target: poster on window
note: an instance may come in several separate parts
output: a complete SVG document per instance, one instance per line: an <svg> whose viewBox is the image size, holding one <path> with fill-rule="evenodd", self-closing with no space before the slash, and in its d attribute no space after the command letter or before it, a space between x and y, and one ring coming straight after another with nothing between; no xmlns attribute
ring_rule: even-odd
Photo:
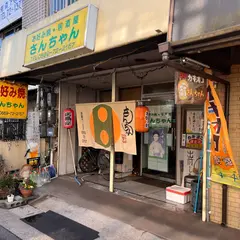
<svg viewBox="0 0 240 240"><path fill-rule="evenodd" d="M198 76L182 72L176 72L175 77L175 100L176 104L204 104L206 97L206 81L205 79Z"/></svg>
<svg viewBox="0 0 240 240"><path fill-rule="evenodd" d="M229 137L226 120L224 114L221 103L215 90L212 82L210 80L209 82L207 100L206 102L207 106L207 118L210 123L211 135L210 137L211 141L211 152L210 156L211 162L211 170L212 168L211 177L212 181L240 188L240 178L237 165L234 159Z"/></svg>
<svg viewBox="0 0 240 240"><path fill-rule="evenodd" d="M148 106L150 113L150 128L166 127L170 128L172 123L172 119L173 105L169 105L171 104L167 105L158 105Z"/></svg>
<svg viewBox="0 0 240 240"><path fill-rule="evenodd" d="M136 101L122 101L120 102L108 103L100 104L96 103L82 104L76 104L77 121L79 144L79 146L86 147L92 147L97 149L101 149L110 150L114 138L114 146L116 152L124 152L128 154L136 155L136 148L135 125L135 115Z"/></svg>
<svg viewBox="0 0 240 240"><path fill-rule="evenodd" d="M166 128L158 128L154 129L150 129L148 135L149 135L148 156L148 169L156 170L166 172L168 171L168 152L167 137L167 133L168 129Z"/></svg>
<svg viewBox="0 0 240 240"><path fill-rule="evenodd" d="M203 111L187 111L186 116L186 133L201 133L203 128Z"/></svg>

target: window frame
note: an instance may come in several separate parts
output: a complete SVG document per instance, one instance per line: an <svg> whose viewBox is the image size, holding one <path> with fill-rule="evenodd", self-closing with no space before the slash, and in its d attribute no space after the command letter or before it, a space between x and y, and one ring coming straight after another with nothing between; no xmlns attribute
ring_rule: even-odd
<svg viewBox="0 0 240 240"><path fill-rule="evenodd" d="M78 0L48 0L48 16L50 16L60 11L74 3L78 1ZM62 4L63 6L63 7L61 6ZM70 1L70 3L68 2Z"/></svg>

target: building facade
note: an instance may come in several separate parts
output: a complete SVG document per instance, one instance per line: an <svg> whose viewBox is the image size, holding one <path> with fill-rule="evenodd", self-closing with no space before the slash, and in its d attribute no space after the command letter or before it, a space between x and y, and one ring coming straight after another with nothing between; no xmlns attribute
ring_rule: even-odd
<svg viewBox="0 0 240 240"><path fill-rule="evenodd" d="M148 136L142 134L137 137L138 152L137 156L130 156L124 155L125 169L122 164L115 167L122 172L129 172L134 168L140 175L151 176L161 171L159 179L166 180L179 185L184 184L184 178L190 174L197 175L195 164L188 165L189 159L194 155L195 162L199 161L201 153L200 149L183 148L182 143L182 120L185 116L187 111L203 112L203 106L174 106L174 95L175 70L207 78L212 76L204 74L203 69L199 70L191 66L182 65L180 61L172 63L172 59L179 60L184 56L209 66L214 70L213 79L223 79L230 82L229 120L229 132L234 155L239 168L239 150L238 130L240 131L239 83L240 73L237 59L239 54L238 45L239 22L240 18L238 13L240 6L237 0L226 6L223 1L177 0L151 0L147 2L134 0L130 1L123 0L113 4L111 0L89 1L60 0L56 1L16 0L14 4L16 11L16 18L9 24L0 24L1 43L0 68L0 78L4 79L56 87L58 95L58 105L56 109L58 133L58 174L63 175L73 172L69 139L66 129L62 128L62 114L65 109L70 107L74 109L76 103L109 102L113 98L120 101L131 100L151 100L149 107L154 111L171 116L171 125L165 126L165 120L158 118L161 123L158 128L167 127L166 138L166 148L169 152L167 159L168 166L149 158L148 153ZM210 218L213 222L222 223L235 228L240 228L240 192L238 188L228 187L227 191L223 191L221 184L211 182L210 207ZM81 154L82 150L79 146L75 127L71 130L76 163ZM83 42L75 43L80 45L64 48L60 47L67 38L69 42L79 34L83 34ZM222 105L226 108L226 92L223 84L219 83L217 89ZM8 7L7 0L2 0L0 6ZM113 76L116 77L116 86L112 86ZM75 27L79 25L79 33ZM52 35L48 36L50 28ZM226 19L221 16L226 15ZM79 20L78 25L74 25Z"/></svg>

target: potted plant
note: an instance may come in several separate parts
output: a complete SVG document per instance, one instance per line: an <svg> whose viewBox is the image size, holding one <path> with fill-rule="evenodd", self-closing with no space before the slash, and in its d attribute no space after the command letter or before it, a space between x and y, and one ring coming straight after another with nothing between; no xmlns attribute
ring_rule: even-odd
<svg viewBox="0 0 240 240"><path fill-rule="evenodd" d="M6 199L8 195L12 193L13 191L14 193L15 182L12 176L13 175L5 175L0 178L0 199Z"/></svg>
<svg viewBox="0 0 240 240"><path fill-rule="evenodd" d="M19 189L23 197L26 198L32 196L34 188L36 187L36 183L34 182L30 179L24 179L23 182L22 181L19 185Z"/></svg>

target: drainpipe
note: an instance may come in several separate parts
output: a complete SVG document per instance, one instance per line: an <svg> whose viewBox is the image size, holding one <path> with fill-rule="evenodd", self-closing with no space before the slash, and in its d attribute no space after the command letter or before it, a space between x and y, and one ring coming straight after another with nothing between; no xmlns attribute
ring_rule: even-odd
<svg viewBox="0 0 240 240"><path fill-rule="evenodd" d="M110 192L114 192L114 177L115 159L115 155L114 138L114 131L112 131L112 142L110 150L110 173L109 190ZM116 72L114 69L114 72L112 74L112 102L115 102L116 100ZM112 130L113 128L113 123L112 125Z"/></svg>
<svg viewBox="0 0 240 240"><path fill-rule="evenodd" d="M222 221L221 225L224 226L228 225L227 224L227 198L228 186L225 184L223 184L222 187ZM225 116L227 124L228 127L229 125L229 108L230 90L230 84L226 84L228 85L225 85Z"/></svg>
<svg viewBox="0 0 240 240"><path fill-rule="evenodd" d="M167 37L167 41L170 42L172 41L172 34L173 30L174 18L174 14L175 0L170 0L170 6L169 17L168 28Z"/></svg>

